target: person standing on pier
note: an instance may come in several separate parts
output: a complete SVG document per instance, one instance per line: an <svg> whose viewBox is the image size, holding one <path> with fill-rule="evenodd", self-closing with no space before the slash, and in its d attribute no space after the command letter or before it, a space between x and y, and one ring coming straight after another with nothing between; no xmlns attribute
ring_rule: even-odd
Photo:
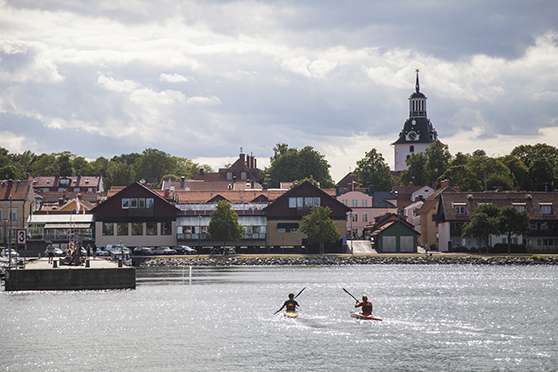
<svg viewBox="0 0 558 372"><path fill-rule="evenodd" d="M52 242L52 240L47 247L47 251L48 261L49 264L53 263L55 252L55 248Z"/></svg>

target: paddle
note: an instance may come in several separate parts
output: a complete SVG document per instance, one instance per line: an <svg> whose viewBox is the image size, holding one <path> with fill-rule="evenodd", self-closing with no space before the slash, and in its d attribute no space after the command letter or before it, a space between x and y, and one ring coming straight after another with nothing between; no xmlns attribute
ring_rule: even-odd
<svg viewBox="0 0 558 372"><path fill-rule="evenodd" d="M345 292L358 302L360 301L347 290L344 288L342 288Z"/></svg>
<svg viewBox="0 0 558 372"><path fill-rule="evenodd" d="M296 299L306 288L305 286L293 299ZM283 308L282 306L281 309L280 309L273 314L275 315L280 312Z"/></svg>

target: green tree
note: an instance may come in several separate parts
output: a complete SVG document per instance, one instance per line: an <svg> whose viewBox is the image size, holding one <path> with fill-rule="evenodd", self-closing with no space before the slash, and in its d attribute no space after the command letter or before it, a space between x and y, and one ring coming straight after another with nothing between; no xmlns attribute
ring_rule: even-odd
<svg viewBox="0 0 558 372"><path fill-rule="evenodd" d="M104 180L104 185L107 192L113 186L126 186L132 183L135 179L135 175L133 167L123 162L117 163L111 162L111 164L105 175Z"/></svg>
<svg viewBox="0 0 558 372"><path fill-rule="evenodd" d="M341 235L332 219L328 216L331 214L331 209L326 206L317 206L311 208L311 212L308 214L302 217L302 224L300 231L306 234L310 243L320 243L320 254L324 254L324 242L335 242L341 239Z"/></svg>
<svg viewBox="0 0 558 372"><path fill-rule="evenodd" d="M518 158L510 154L506 156L499 158L502 163L507 166L510 171L510 175L512 180L515 187L519 187L521 189L526 190L528 186L528 169L526 165Z"/></svg>
<svg viewBox="0 0 558 372"><path fill-rule="evenodd" d="M555 170L549 160L544 158L536 158L531 164L528 171L528 180L529 189L535 191L552 191L555 183Z"/></svg>
<svg viewBox="0 0 558 372"><path fill-rule="evenodd" d="M361 187L367 187L370 185L374 185L375 190L380 191L391 191L393 183L389 167L382 155L374 148L365 154L365 157L357 162L357 166L355 170Z"/></svg>
<svg viewBox="0 0 558 372"><path fill-rule="evenodd" d="M481 204L473 213L469 222L466 223L462 231L462 235L465 237L475 238L479 243L479 252L483 242L488 252L488 243L490 235L495 235L499 233L498 226L498 219L499 211L497 207L492 204Z"/></svg>
<svg viewBox="0 0 558 372"><path fill-rule="evenodd" d="M149 149L144 150L140 159L133 163L133 167L137 178L142 179L151 184L152 184L154 188L159 188L161 178L166 174L172 173L176 166L175 162L170 155L160 150L148 148Z"/></svg>
<svg viewBox="0 0 558 372"><path fill-rule="evenodd" d="M533 145L520 145L516 147L511 151L511 155L517 158L523 162L529 169L532 163L537 159L543 158L551 164L554 168L558 167L558 148L550 145L544 144L540 144Z"/></svg>
<svg viewBox="0 0 558 372"><path fill-rule="evenodd" d="M77 156L73 159L72 164L73 174L75 175L80 174L86 176L92 176L96 175L91 164L83 157L81 156Z"/></svg>
<svg viewBox="0 0 558 372"><path fill-rule="evenodd" d="M507 236L508 250L509 255L511 252L511 239L512 235L523 236L528 235L530 228L530 220L526 211L519 211L513 206L507 206L500 209L497 220L498 222L498 229L500 233Z"/></svg>
<svg viewBox="0 0 558 372"><path fill-rule="evenodd" d="M68 152L62 152L64 153L57 154L56 165L58 169L58 173L62 176L72 176L73 172L71 160L72 154Z"/></svg>
<svg viewBox="0 0 558 372"><path fill-rule="evenodd" d="M243 235L245 231L244 227L238 222L238 215L231 207L231 203L225 200L220 200L217 205L216 210L212 212L210 216L209 231L210 237L216 241L222 241L225 246L227 241L233 241L237 242L242 240Z"/></svg>
<svg viewBox="0 0 558 372"><path fill-rule="evenodd" d="M427 180L425 170L424 172L427 159L424 153L413 153L406 161L408 169L402 171L399 180L399 186L406 186L412 183L415 185L427 185Z"/></svg>
<svg viewBox="0 0 558 372"><path fill-rule="evenodd" d="M330 166L325 157L311 147L307 146L300 150L293 148L289 148L287 144L278 143L274 149L274 154L270 159L270 166L264 170L264 174L269 175L269 182L271 187L279 187L280 182L292 182L296 180L312 177L318 182L322 188L328 188L333 187L333 181L329 173Z"/></svg>
<svg viewBox="0 0 558 372"><path fill-rule="evenodd" d="M52 176L57 173L59 173L55 155L51 154L45 154L43 153L35 158L30 165L30 174L33 176Z"/></svg>
<svg viewBox="0 0 558 372"><path fill-rule="evenodd" d="M447 144L443 144L439 141L434 141L429 147L425 149L424 153L426 158L426 162L424 166L424 171L426 175L426 179L423 185L429 185L435 182L439 188L440 182L440 177L447 169L452 158Z"/></svg>

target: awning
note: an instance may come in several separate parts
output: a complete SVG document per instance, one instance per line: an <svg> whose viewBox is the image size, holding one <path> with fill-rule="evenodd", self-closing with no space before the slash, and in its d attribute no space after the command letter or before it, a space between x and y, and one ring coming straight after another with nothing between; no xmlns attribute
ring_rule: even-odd
<svg viewBox="0 0 558 372"><path fill-rule="evenodd" d="M76 223L72 224L47 224L43 227L47 229L58 228L68 228L66 229L75 228L80 228L82 229L91 228L91 224L83 223Z"/></svg>

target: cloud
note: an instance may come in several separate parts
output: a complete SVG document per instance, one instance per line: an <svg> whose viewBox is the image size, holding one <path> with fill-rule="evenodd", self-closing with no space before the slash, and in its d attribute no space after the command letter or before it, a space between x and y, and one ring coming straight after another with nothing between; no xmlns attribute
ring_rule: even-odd
<svg viewBox="0 0 558 372"><path fill-rule="evenodd" d="M169 74L161 73L159 77L160 82L161 81L165 81L175 83L184 82L188 82L194 79L191 78L182 76L182 75L175 73L171 75L172 74Z"/></svg>

